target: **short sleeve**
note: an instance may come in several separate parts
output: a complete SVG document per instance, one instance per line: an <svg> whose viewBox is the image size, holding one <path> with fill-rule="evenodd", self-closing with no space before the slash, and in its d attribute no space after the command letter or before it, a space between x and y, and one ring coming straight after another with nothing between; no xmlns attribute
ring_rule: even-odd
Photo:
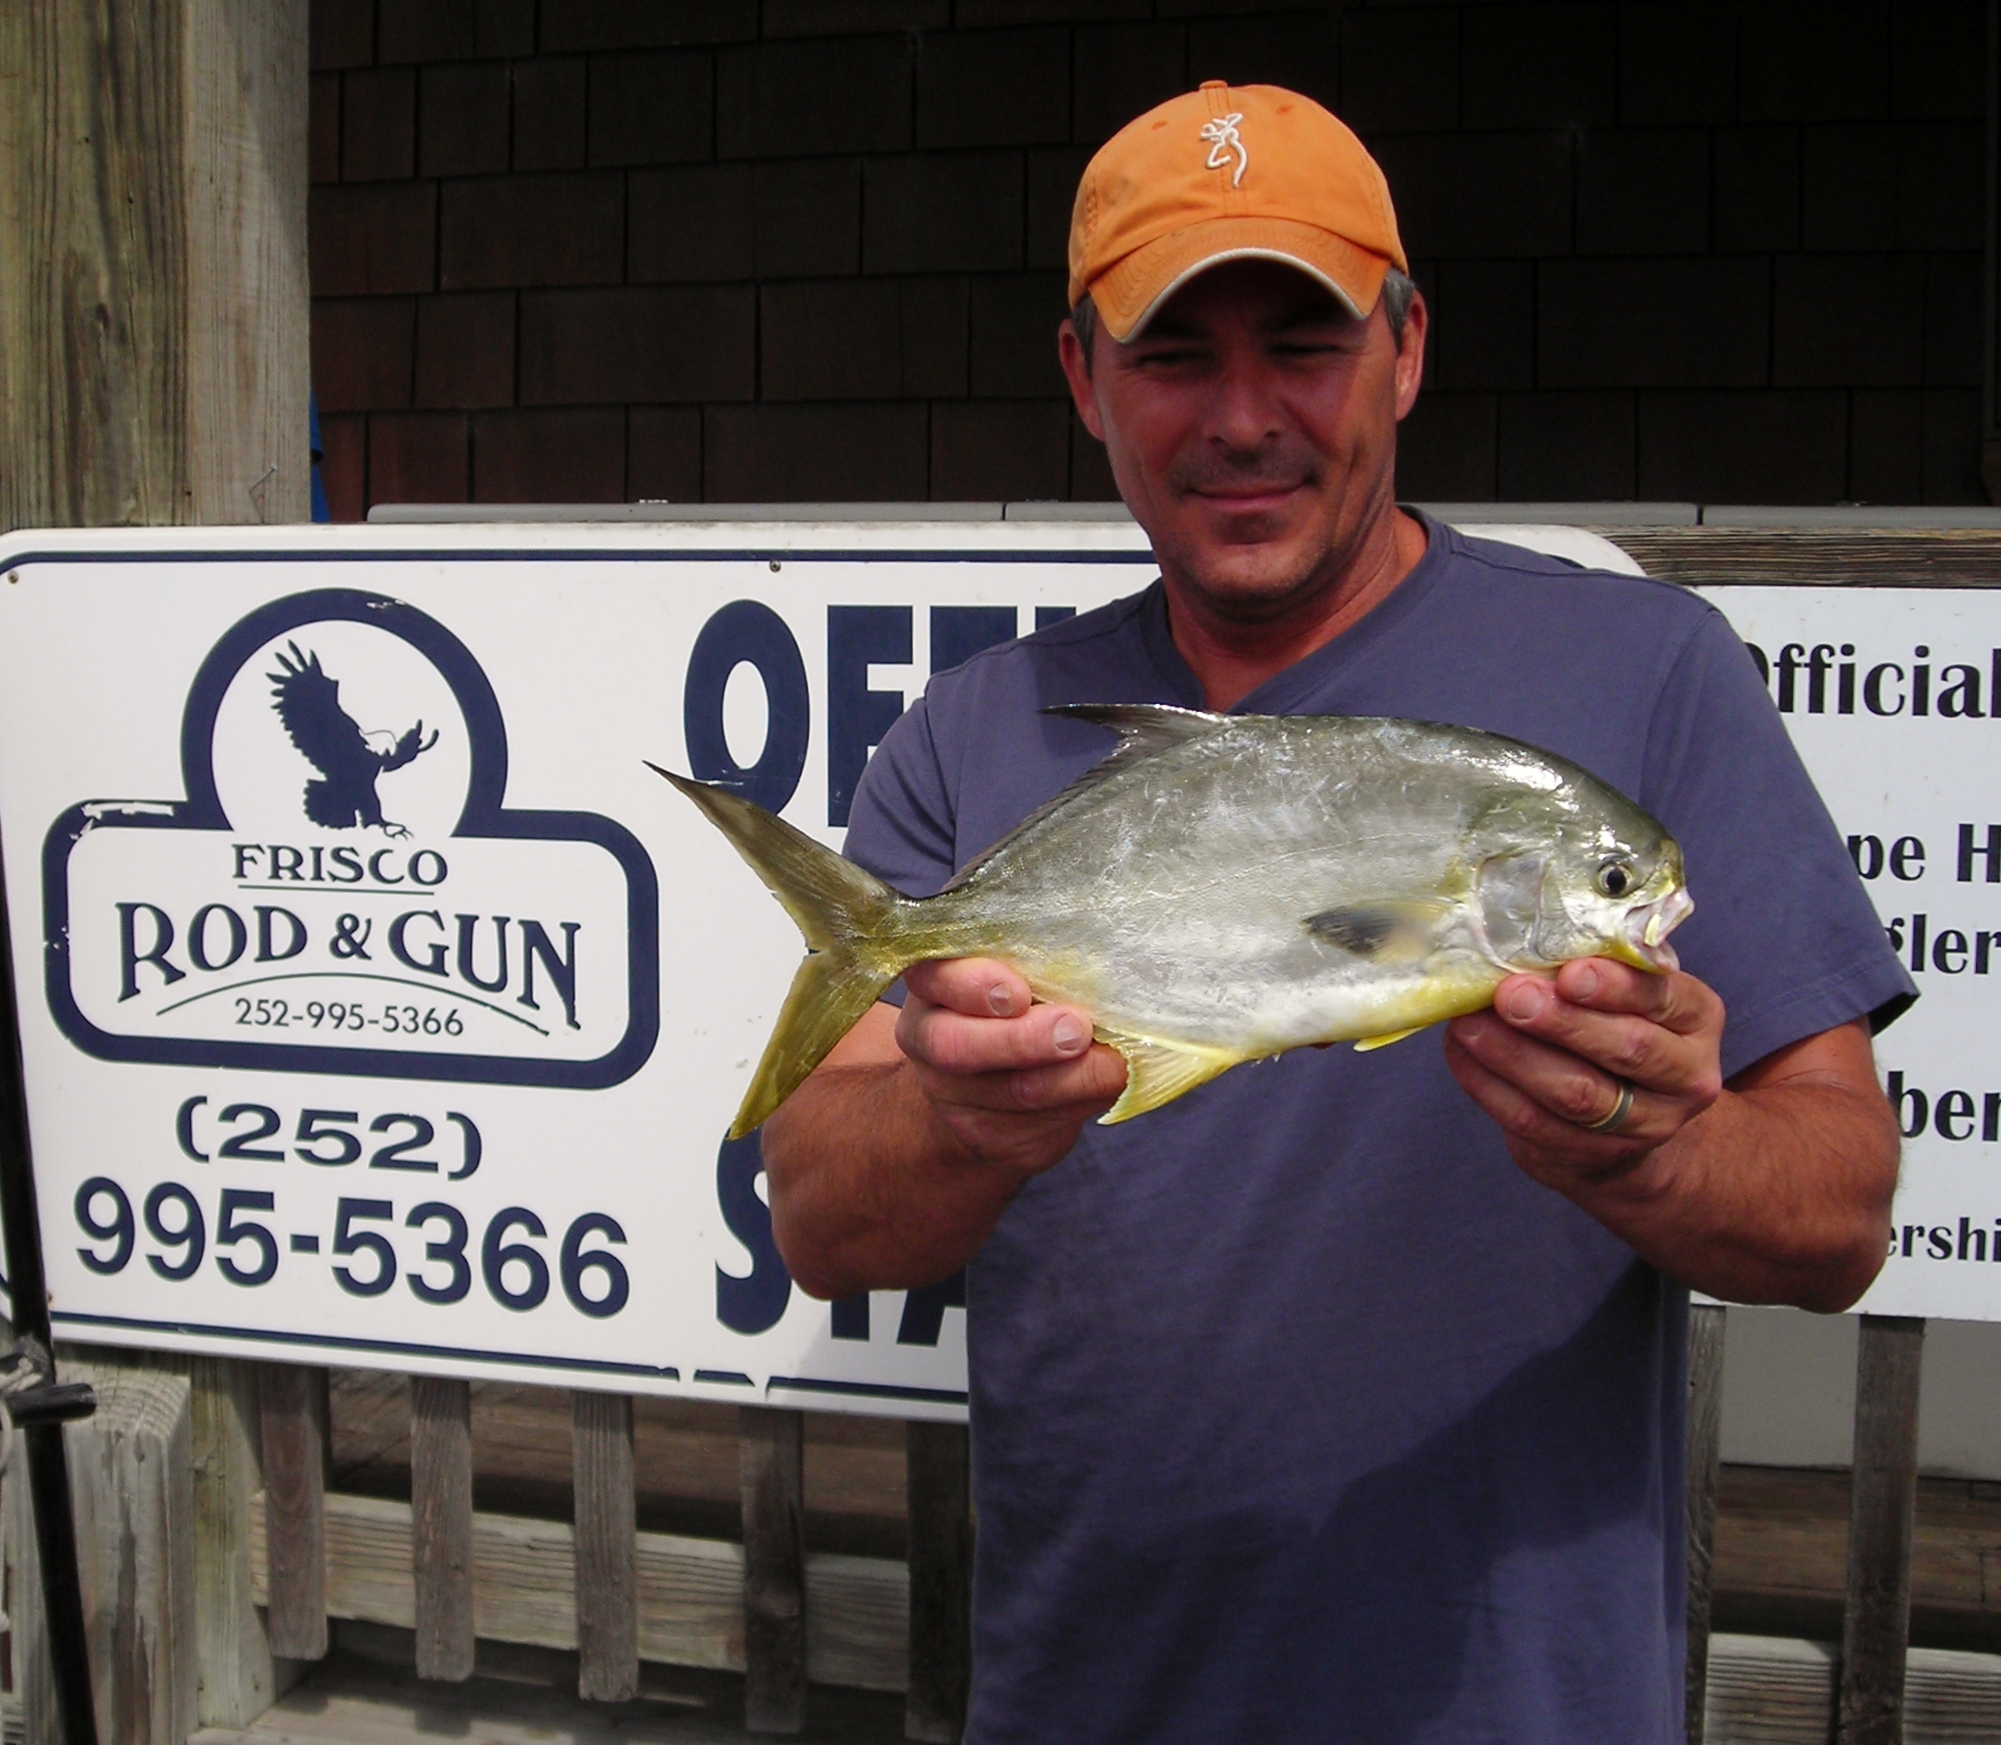
<svg viewBox="0 0 2001 1745"><path fill-rule="evenodd" d="M1851 859L1741 641L1719 611L1706 610L1662 687L1650 733L1640 799L1680 842L1695 912L1675 936L1684 967L1717 989L1729 1009L1722 1056L1724 1072L1732 1075L1788 1044L1868 1015L1878 1030L1910 1006L1917 992L1890 947Z"/></svg>
<svg viewBox="0 0 2001 1745"><path fill-rule="evenodd" d="M949 880L955 869L954 810L936 751L927 699L921 699L892 725L864 769L851 806L845 849L847 856L909 897L931 896Z"/></svg>

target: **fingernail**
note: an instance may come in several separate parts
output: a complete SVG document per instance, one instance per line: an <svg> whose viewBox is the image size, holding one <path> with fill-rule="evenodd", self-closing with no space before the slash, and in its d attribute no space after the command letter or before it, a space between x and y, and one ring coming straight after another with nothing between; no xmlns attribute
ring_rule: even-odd
<svg viewBox="0 0 2001 1745"><path fill-rule="evenodd" d="M1571 986L1573 994L1578 997L1588 998L1598 991L1600 984L1600 976L1596 970L1587 966L1573 974Z"/></svg>
<svg viewBox="0 0 2001 1745"><path fill-rule="evenodd" d="M1052 1030L1052 1039L1055 1046L1062 1053L1073 1054L1081 1050L1088 1040L1088 1032L1080 1021L1073 1016L1065 1015L1056 1021Z"/></svg>
<svg viewBox="0 0 2001 1745"><path fill-rule="evenodd" d="M1013 1013L1013 1003L1011 991L1005 984L995 984L988 990L987 1001L991 1012L998 1017L1007 1017Z"/></svg>
<svg viewBox="0 0 2001 1745"><path fill-rule="evenodd" d="M1544 994L1540 985L1534 982L1526 982L1509 991L1505 998L1503 1009L1507 1017L1517 1020L1529 1020L1538 1015L1544 1004Z"/></svg>

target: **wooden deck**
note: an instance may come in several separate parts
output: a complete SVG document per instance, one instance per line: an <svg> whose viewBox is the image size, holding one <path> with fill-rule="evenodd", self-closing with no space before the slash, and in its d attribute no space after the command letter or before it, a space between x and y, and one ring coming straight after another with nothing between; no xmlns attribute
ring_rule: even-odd
<svg viewBox="0 0 2001 1745"><path fill-rule="evenodd" d="M243 1731L208 1729L191 1736L190 1745L416 1745L423 1739L450 1739L458 1745L745 1745L742 1677L645 1664L637 1701L589 1704L576 1698L576 1655L481 1644L473 1678L459 1685L420 1681L413 1672L410 1632L345 1622L336 1627L334 1651L258 1721ZM904 1698L815 1685L809 1693L804 1745L903 1745Z"/></svg>
<svg viewBox="0 0 2001 1745"><path fill-rule="evenodd" d="M546 1651L481 1649L476 1675L461 1686L423 1683L411 1673L409 1633L344 1623L330 1657L253 1726L239 1731L212 1729L194 1735L189 1745L417 1745L425 1739L451 1739L459 1745L744 1745L741 1678L647 1666L637 1702L589 1705L574 1698L576 1657ZM1835 1678L1834 1655L1823 1646L1795 1640L1727 1635L1716 1639L1708 1715L1708 1745L1827 1745ZM1988 1745L2001 1735L2001 1659L1922 1648L1911 1655L1905 1745ZM890 1745L903 1739L901 1699L817 1686L810 1691L804 1745Z"/></svg>

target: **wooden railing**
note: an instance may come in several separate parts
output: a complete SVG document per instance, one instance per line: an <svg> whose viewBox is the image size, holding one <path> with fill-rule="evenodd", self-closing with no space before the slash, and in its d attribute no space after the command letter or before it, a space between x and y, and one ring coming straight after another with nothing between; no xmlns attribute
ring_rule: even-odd
<svg viewBox="0 0 2001 1745"><path fill-rule="evenodd" d="M126 1745L181 1745L196 1724L244 1726L279 1692L284 1668L325 1656L333 1618L408 1629L420 1677L456 1681L472 1674L479 1640L575 1651L579 1696L613 1702L637 1695L641 1661L741 1672L747 1728L777 1735L802 1729L808 1682L905 1693L907 1737L948 1742L960 1737L970 1679L969 1611L972 1535L965 1428L923 1421L905 1424L906 1560L808 1551L805 1544L804 1413L739 1407L740 1541L637 1530L632 1398L580 1391L570 1395L573 1503L569 1522L475 1510L471 1383L416 1377L410 1384L410 1501L330 1491L328 1374L314 1368L102 1352L71 1355L65 1371L99 1386L99 1418L69 1432L99 1706ZM1789 1643L1768 1738L1893 1745L1903 1737L1920 1322L1863 1318L1846 1623L1841 1650ZM1737 1638L1719 1663L1708 1648L1725 1310L1700 1304L1690 1315L1688 1739L1703 1742L1712 1670L1724 1710L1741 1709L1745 1683L1779 1675ZM16 1686L22 1690L30 1745L52 1742L18 1481L10 1475ZM1969 1684L1967 1667L1920 1667L1932 1704L1956 1713L1993 1706L1998 1662ZM248 1397L263 1456L231 1476L227 1401ZM131 1715L132 1691L144 1691L150 1713Z"/></svg>
<svg viewBox="0 0 2001 1745"><path fill-rule="evenodd" d="M410 1503L327 1492L327 1372L266 1364L262 1388L263 1483L251 1502L249 1560L255 1601L265 1607L272 1655L313 1661L327 1653L330 1615L412 1629L419 1677L456 1681L471 1675L478 1638L576 1650L580 1696L616 1702L637 1694L641 1659L742 1672L746 1728L780 1735L802 1730L808 1681L907 1692L906 1737L947 1742L959 1738L970 1679L970 1522L967 1433L961 1425L907 1423L908 1561L807 1552L804 1535L804 1413L788 1409L740 1407L742 1544L636 1530L632 1399L619 1394L572 1393L573 1521L568 1524L474 1511L470 1383L418 1376L411 1385Z"/></svg>
<svg viewBox="0 0 2001 1745"><path fill-rule="evenodd" d="M1832 1703L1833 1745L1903 1745L1906 1677L1910 1658L1910 1606L1923 1319L1863 1314L1859 1319L1857 1390L1844 1626ZM1710 1666L1711 1583L1719 1470L1722 1381L1728 1311L1717 1304L1696 1304L1689 1311L1686 1546L1688 1568L1686 1706L1688 1745L1704 1745ZM2001 1736L2001 1714L1994 1715L1995 1733L1969 1736Z"/></svg>

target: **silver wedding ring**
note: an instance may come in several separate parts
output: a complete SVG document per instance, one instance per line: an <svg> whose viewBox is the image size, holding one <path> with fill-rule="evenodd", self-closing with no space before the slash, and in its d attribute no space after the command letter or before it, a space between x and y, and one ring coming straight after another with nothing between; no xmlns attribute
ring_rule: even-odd
<svg viewBox="0 0 2001 1745"><path fill-rule="evenodd" d="M1615 1134L1630 1113L1634 1102L1634 1088L1631 1082L1621 1078L1617 1100L1609 1112L1602 1118L1585 1126L1585 1130L1597 1133Z"/></svg>

